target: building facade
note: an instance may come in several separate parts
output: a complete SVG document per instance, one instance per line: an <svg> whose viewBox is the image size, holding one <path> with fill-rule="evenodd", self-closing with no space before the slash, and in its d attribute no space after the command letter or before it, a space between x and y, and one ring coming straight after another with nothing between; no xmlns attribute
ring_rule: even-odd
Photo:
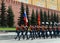
<svg viewBox="0 0 60 43"><path fill-rule="evenodd" d="M42 0L39 0L39 1L35 0L32 1L30 0L28 1L28 0L26 0L27 2L25 2L24 0L21 1L20 3L19 0L4 0L5 3L6 9L8 9L8 6L12 6L12 9L14 13L14 22L16 23L14 24L15 27L17 25L17 22L18 22L18 18L20 14L19 12L20 12L21 2L23 2L24 1L24 6L26 8L26 5L28 5L29 8L29 13L31 18L32 9L34 9L34 12L36 12L37 9L39 14L40 13L40 9L42 9L43 12L46 11L48 15L48 9L50 14L51 14L51 11L53 13L56 12L56 14L59 14L59 17L60 17L60 11L59 10L57 10L57 8L60 9L59 7L57 7L57 4L54 3L54 4L52 4L50 5L49 1L47 0L48 4L46 5L46 0L43 0L43 1ZM56 7L52 7L52 8L50 6L53 6L53 5L56 6ZM1 5L1 0L0 0L0 5ZM35 3L37 3L35 4ZM42 3L40 4L40 3ZM43 1L44 1L44 2ZM55 4L55 5L54 4Z"/></svg>
<svg viewBox="0 0 60 43"><path fill-rule="evenodd" d="M17 1L30 4L37 6L38 6L51 9L60 11L60 0L14 0Z"/></svg>

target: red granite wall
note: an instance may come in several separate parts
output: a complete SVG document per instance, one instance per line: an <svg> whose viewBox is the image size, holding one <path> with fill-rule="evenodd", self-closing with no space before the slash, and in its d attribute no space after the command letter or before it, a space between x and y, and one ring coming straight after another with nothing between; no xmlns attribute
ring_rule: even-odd
<svg viewBox="0 0 60 43"><path fill-rule="evenodd" d="M4 0L5 2L6 7L8 10L8 6L12 6L12 7L14 14L14 22L15 22L14 26L16 26L18 21L18 18L20 14L19 15L21 4L21 2L19 2L11 0ZM44 8L37 6L32 5L24 3L24 5L25 9L27 4L29 8L29 13L31 17L32 9L34 9L35 14L36 12L36 10L37 8L39 13L41 8L43 12L46 11L48 15L48 9L49 11L50 15L52 11L54 13L55 12L59 14L60 17L60 11L58 11L50 9ZM0 5L1 5L1 0L0 1ZM1 7L2 6L0 6L0 7Z"/></svg>

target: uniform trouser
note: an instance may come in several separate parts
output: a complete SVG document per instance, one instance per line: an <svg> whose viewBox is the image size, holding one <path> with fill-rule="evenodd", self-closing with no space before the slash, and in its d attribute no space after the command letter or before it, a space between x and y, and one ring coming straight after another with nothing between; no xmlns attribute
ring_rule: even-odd
<svg viewBox="0 0 60 43"><path fill-rule="evenodd" d="M60 38L60 31L58 31L58 35Z"/></svg>
<svg viewBox="0 0 60 43"><path fill-rule="evenodd" d="M32 32L32 38L31 36L32 39L36 37L34 36L35 34L34 35L35 31L33 29Z"/></svg>
<svg viewBox="0 0 60 43"><path fill-rule="evenodd" d="M38 34L37 35L38 31L36 29L35 31L35 35L33 35L37 38L39 37L37 36Z"/></svg>
<svg viewBox="0 0 60 43"><path fill-rule="evenodd" d="M20 36L20 31L16 31L17 35L15 38L15 39L19 38L20 40L20 38L19 34Z"/></svg>
<svg viewBox="0 0 60 43"><path fill-rule="evenodd" d="M42 31L42 36L45 40L45 33L44 35L45 31Z"/></svg>
<svg viewBox="0 0 60 43"><path fill-rule="evenodd" d="M32 31L30 31L29 39L30 38L32 37Z"/></svg>
<svg viewBox="0 0 60 43"><path fill-rule="evenodd" d="M25 33L26 38L28 39L28 30L26 30Z"/></svg>
<svg viewBox="0 0 60 43"><path fill-rule="evenodd" d="M44 31L46 32L46 36L45 34L46 38L48 38L48 31Z"/></svg>
<svg viewBox="0 0 60 43"><path fill-rule="evenodd" d="M54 31L54 37L58 36L57 35L57 31Z"/></svg>
<svg viewBox="0 0 60 43"><path fill-rule="evenodd" d="M49 35L52 39L53 34L52 36L52 31L49 31L50 35Z"/></svg>
<svg viewBox="0 0 60 43"><path fill-rule="evenodd" d="M39 30L38 33L38 37L41 38L41 30Z"/></svg>
<svg viewBox="0 0 60 43"><path fill-rule="evenodd" d="M59 31L57 29L57 35L59 38Z"/></svg>
<svg viewBox="0 0 60 43"><path fill-rule="evenodd" d="M25 38L24 32L26 31L21 31L22 34L21 35L24 40Z"/></svg>

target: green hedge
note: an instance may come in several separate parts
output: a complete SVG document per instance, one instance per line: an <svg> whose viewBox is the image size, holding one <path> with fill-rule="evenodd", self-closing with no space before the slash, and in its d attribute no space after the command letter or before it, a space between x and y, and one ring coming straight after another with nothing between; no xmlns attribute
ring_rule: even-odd
<svg viewBox="0 0 60 43"><path fill-rule="evenodd" d="M16 28L4 28L0 27L0 30L16 30Z"/></svg>

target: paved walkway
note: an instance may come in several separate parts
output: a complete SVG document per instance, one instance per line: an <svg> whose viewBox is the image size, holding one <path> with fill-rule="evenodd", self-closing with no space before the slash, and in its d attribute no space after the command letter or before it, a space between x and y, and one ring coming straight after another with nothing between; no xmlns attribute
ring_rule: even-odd
<svg viewBox="0 0 60 43"><path fill-rule="evenodd" d="M22 40L24 39L19 40L19 41L14 39L14 35L15 37L16 33L0 33L0 43L60 43L60 38L55 38L51 39L47 38L49 39L39 39L29 40L31 39L27 40Z"/></svg>
<svg viewBox="0 0 60 43"><path fill-rule="evenodd" d="M60 43L60 38L55 38L57 39L54 38L52 39L40 39L28 40L18 40L20 41L12 39L8 40L0 40L0 43Z"/></svg>
<svg viewBox="0 0 60 43"><path fill-rule="evenodd" d="M7 33L0 33L0 40L4 40L15 39L13 38L17 35L16 34L15 32L9 32Z"/></svg>

